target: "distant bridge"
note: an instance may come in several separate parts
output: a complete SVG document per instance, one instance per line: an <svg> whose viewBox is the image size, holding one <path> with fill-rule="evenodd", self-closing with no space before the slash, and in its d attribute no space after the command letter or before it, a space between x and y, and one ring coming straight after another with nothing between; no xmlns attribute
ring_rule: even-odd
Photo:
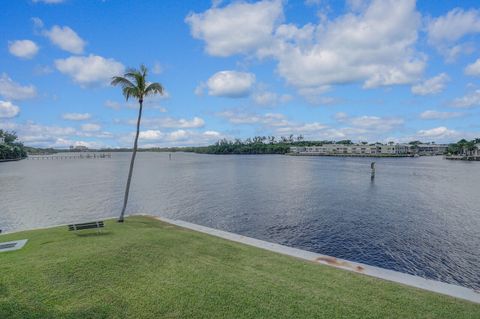
<svg viewBox="0 0 480 319"><path fill-rule="evenodd" d="M58 154L46 155L30 155L26 158L29 160L59 160L80 159L101 159L110 158L112 157L111 153L76 153L60 154L56 153Z"/></svg>

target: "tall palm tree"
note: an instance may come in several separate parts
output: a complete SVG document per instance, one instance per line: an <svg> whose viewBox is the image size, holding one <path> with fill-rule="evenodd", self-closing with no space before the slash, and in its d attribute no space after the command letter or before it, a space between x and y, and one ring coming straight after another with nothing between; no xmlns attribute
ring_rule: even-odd
<svg viewBox="0 0 480 319"><path fill-rule="evenodd" d="M119 85L122 89L122 93L127 101L131 98L137 99L139 103L139 110L132 156L131 158L127 182L124 197L123 207L119 218L118 222L124 222L124 216L128 200L131 180L132 178L134 164L137 151L138 142L142 112L144 98L150 95L158 94L163 95L164 89L160 83L151 83L147 81L147 77L148 69L142 64L139 69L128 69L126 73L122 76L116 76L112 78L111 85L115 86Z"/></svg>

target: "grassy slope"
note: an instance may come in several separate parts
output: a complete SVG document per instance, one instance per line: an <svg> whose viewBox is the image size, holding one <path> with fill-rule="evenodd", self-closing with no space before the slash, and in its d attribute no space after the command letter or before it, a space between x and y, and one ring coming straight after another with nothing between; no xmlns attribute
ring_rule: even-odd
<svg viewBox="0 0 480 319"><path fill-rule="evenodd" d="M129 217L124 225L108 221L103 236L87 230L81 235L66 231L66 227L26 232L0 236L0 241L28 238L29 242L21 251L0 253L0 318L248 318L324 318L480 318L480 305L475 304L303 261L171 226L146 217Z"/></svg>

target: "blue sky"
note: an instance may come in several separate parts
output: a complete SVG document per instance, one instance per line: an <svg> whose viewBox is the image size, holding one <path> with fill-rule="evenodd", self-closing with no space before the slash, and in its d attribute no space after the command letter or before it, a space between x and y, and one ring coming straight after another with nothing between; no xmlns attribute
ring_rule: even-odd
<svg viewBox="0 0 480 319"><path fill-rule="evenodd" d="M480 136L480 7L477 1L370 1L356 0L342 1L324 0L288 1L274 0L252 1L207 1L19 0L4 2L0 15L0 128L14 130L27 145L64 148L73 145L123 147L132 144L137 105L132 101L126 104L119 89L108 85L111 76L121 74L128 67L138 67L142 62L150 68L150 80L162 83L166 90L165 96L147 100L141 135L141 146L177 146L210 144L221 138L243 138L259 135L285 136L302 134L306 139L403 142L413 140L448 142Z"/></svg>

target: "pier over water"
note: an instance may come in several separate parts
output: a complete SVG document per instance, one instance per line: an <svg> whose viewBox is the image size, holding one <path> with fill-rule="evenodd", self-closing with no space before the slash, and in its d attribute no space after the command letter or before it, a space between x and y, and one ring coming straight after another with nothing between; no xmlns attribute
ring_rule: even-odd
<svg viewBox="0 0 480 319"><path fill-rule="evenodd" d="M62 154L56 153L58 154L38 155L30 155L26 158L29 160L60 160L83 159L103 159L110 158L112 157L111 153L99 153L96 152L92 153L68 153Z"/></svg>

